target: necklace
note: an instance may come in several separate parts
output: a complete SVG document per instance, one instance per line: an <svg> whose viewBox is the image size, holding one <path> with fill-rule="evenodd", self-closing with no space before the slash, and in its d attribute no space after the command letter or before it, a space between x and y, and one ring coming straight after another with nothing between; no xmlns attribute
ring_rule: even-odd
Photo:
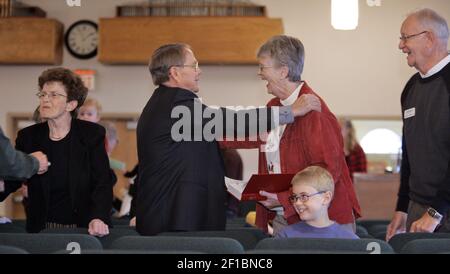
<svg viewBox="0 0 450 274"><path fill-rule="evenodd" d="M58 141L66 137L68 135L66 134L60 137L57 137L50 133L49 135L50 139L54 141Z"/></svg>
<svg viewBox="0 0 450 274"><path fill-rule="evenodd" d="M58 137L50 136L50 139L54 141L58 141L64 138L66 136L60 137Z"/></svg>

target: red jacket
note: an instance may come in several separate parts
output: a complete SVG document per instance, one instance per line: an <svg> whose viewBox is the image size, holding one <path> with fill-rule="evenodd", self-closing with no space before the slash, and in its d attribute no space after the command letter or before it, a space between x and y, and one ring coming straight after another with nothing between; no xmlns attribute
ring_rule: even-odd
<svg viewBox="0 0 450 274"><path fill-rule="evenodd" d="M326 168L331 174L335 182L335 194L329 209L329 218L341 224L353 223L355 219L361 217L361 210L353 186L346 163L343 147L343 140L339 123L320 96L322 112L311 112L304 116L295 118L295 122L287 125L280 142L280 152L281 172L294 174L309 166L316 165ZM259 174L268 174L265 153L261 152L261 142L226 141L219 144L223 147L232 148L259 148ZM284 216L290 225L300 220L294 208L288 200L291 191L277 193L278 199L284 208ZM275 212L269 210L257 203L256 214L256 225L267 232L267 222L275 217ZM305 82L298 95L311 94L318 96ZM273 98L266 106L281 106L280 98Z"/></svg>

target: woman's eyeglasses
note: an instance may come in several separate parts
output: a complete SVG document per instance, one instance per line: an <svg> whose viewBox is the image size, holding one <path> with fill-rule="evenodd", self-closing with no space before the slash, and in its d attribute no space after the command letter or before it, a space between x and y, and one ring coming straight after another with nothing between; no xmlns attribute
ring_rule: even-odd
<svg viewBox="0 0 450 274"><path fill-rule="evenodd" d="M41 100L47 97L52 100L53 100L59 97L66 97L68 96L57 92L52 92L46 93L48 92L41 92L43 91L36 93L36 96Z"/></svg>

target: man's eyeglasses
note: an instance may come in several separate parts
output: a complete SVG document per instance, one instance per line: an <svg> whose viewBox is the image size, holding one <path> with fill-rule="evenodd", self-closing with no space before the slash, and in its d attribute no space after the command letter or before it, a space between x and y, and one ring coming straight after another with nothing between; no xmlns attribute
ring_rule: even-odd
<svg viewBox="0 0 450 274"><path fill-rule="evenodd" d="M311 197L316 195L325 193L327 191L321 191L316 193L310 194L305 194L303 193L298 195L294 194L289 197L289 201L293 204L297 202L299 200L304 203L308 201Z"/></svg>
<svg viewBox="0 0 450 274"><path fill-rule="evenodd" d="M258 67L259 71L262 71L266 68L272 68L272 66L269 66L259 65L259 69Z"/></svg>
<svg viewBox="0 0 450 274"><path fill-rule="evenodd" d="M181 65L175 65L175 67L190 67L195 69L193 70L197 71L199 68L199 63L197 62L193 63L195 64L189 65L185 65L187 64Z"/></svg>
<svg viewBox="0 0 450 274"><path fill-rule="evenodd" d="M59 97L66 97L68 96L57 92L52 92L46 93L48 92L41 92L43 91L36 93L36 96L41 100L47 97L52 100L53 100Z"/></svg>
<svg viewBox="0 0 450 274"><path fill-rule="evenodd" d="M422 31L422 32L415 34L407 35L403 35L398 38L402 41L405 42L407 41L407 40L420 35L429 32L427 31Z"/></svg>

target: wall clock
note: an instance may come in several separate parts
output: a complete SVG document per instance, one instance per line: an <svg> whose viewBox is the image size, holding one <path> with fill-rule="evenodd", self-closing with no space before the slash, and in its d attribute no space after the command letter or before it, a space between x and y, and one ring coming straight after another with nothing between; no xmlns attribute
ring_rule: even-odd
<svg viewBox="0 0 450 274"><path fill-rule="evenodd" d="M82 59L88 59L93 57L97 55L98 41L98 27L96 23L88 20L81 20L72 24L67 31L65 35L65 44L70 54L77 58Z"/></svg>

